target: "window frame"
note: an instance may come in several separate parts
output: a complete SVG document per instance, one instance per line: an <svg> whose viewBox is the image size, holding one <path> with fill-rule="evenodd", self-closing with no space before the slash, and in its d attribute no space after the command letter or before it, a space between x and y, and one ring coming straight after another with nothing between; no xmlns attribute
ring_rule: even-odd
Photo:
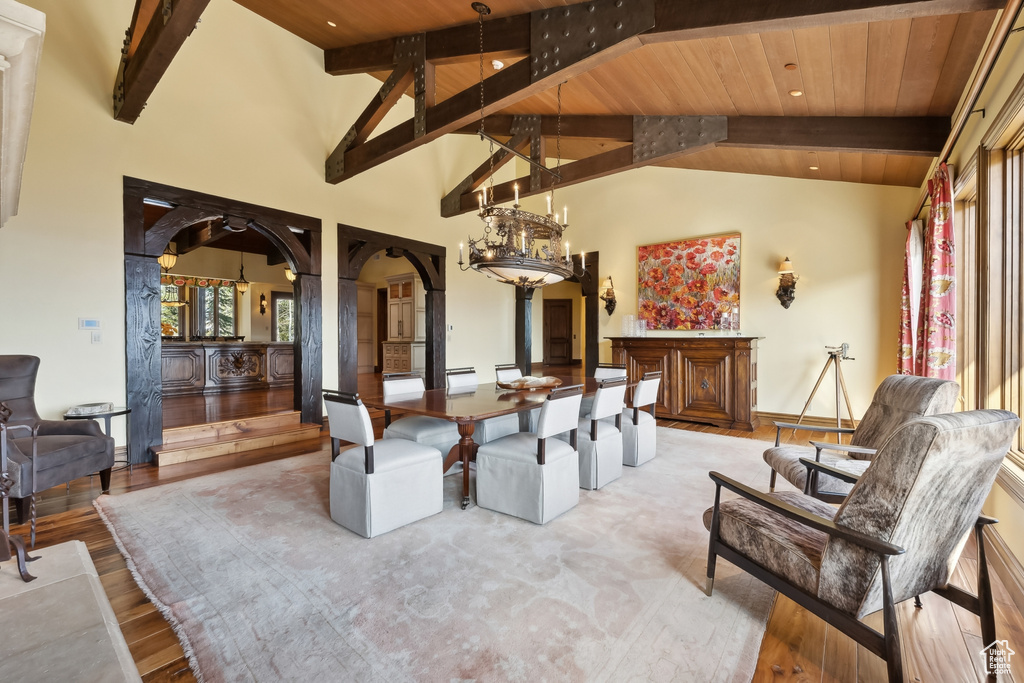
<svg viewBox="0 0 1024 683"><path fill-rule="evenodd" d="M271 318L271 339L274 343L280 341L278 337L277 306L278 302L286 300L292 302L292 336L291 343L295 343L295 313L294 300L295 302L294 292L271 291L271 300L270 304Z"/></svg>

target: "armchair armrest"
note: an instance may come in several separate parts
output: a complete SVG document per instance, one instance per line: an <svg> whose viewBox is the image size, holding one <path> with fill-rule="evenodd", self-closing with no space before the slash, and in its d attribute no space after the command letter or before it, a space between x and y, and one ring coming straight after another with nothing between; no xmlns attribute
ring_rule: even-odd
<svg viewBox="0 0 1024 683"><path fill-rule="evenodd" d="M89 419L85 420L71 420L67 421L49 420L42 420L38 423L40 436L105 436L99 425L95 420Z"/></svg>
<svg viewBox="0 0 1024 683"><path fill-rule="evenodd" d="M819 432L845 434L853 434L855 430L850 428L815 426L811 425L781 422L775 421L774 426L779 429L796 429L815 432Z"/></svg>
<svg viewBox="0 0 1024 683"><path fill-rule="evenodd" d="M834 522L818 516L757 491L717 472L710 472L709 475L718 487L724 487L757 504L804 525L827 534L831 537L841 538L856 544L880 555L902 555L906 550L898 546L872 537L852 529L838 525Z"/></svg>
<svg viewBox="0 0 1024 683"><path fill-rule="evenodd" d="M877 449L866 447L843 444L836 444L811 440L809 443L816 448L818 456L821 450L830 450L862 455L876 455Z"/></svg>
<svg viewBox="0 0 1024 683"><path fill-rule="evenodd" d="M836 478L848 483L855 484L859 479L859 475L857 475L809 458L800 458L800 462L808 469L808 477L813 470Z"/></svg>

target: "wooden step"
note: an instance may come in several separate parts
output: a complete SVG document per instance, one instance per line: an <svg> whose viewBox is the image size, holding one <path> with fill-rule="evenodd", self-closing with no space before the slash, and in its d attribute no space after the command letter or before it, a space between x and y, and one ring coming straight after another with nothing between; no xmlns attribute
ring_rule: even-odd
<svg viewBox="0 0 1024 683"><path fill-rule="evenodd" d="M157 466L163 466L232 454L236 454L286 444L320 439L320 426L316 424L300 424L294 426L255 430L157 446L153 447L154 461Z"/></svg>
<svg viewBox="0 0 1024 683"><path fill-rule="evenodd" d="M167 445L249 433L256 431L294 428L299 426L301 422L301 415L299 411L288 411L273 414L167 429L163 430L163 445Z"/></svg>

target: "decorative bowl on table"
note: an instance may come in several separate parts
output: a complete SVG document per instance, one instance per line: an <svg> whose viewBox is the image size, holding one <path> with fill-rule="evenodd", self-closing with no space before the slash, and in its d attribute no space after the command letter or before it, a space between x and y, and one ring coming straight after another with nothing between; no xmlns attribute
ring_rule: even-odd
<svg viewBox="0 0 1024 683"><path fill-rule="evenodd" d="M530 376L515 379L508 382L496 382L497 386L506 389L521 391L522 390L548 389L557 387L562 384L562 380L556 377L544 376L546 377L536 377Z"/></svg>

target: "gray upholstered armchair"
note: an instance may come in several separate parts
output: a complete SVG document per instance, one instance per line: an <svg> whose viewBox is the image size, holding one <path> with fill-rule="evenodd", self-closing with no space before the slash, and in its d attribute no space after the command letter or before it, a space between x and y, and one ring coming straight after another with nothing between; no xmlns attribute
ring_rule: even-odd
<svg viewBox="0 0 1024 683"><path fill-rule="evenodd" d="M987 410L914 418L898 429L881 447L861 477L842 475L857 482L838 510L818 499L796 492L763 494L712 471L710 476L716 483L715 505L703 517L711 535L707 572L709 596L712 590L717 557L728 560L835 626L887 662L889 682L904 680L894 604L931 591L980 616L984 643L997 640L983 533L984 526L997 521L979 514L1020 422L1016 415L1005 411ZM978 545L978 596L970 594L948 583L972 526ZM879 633L860 621L861 617L882 609L885 633ZM741 495L737 500L720 501L722 487Z"/></svg>
<svg viewBox="0 0 1024 683"><path fill-rule="evenodd" d="M774 491L777 473L806 493L830 502L841 502L851 488L850 484L825 474L814 477L817 487L813 489L808 488L808 471L801 458L811 458L852 474L859 475L865 471L877 449L899 427L915 417L946 413L953 410L960 386L952 381L895 374L884 379L875 392L871 403L856 429L817 427L780 422L775 423L777 432L775 446L764 452L764 459L771 467L770 490ZM811 431L852 435L848 445L811 441L811 446L780 445L781 431L794 428Z"/></svg>
<svg viewBox="0 0 1024 683"><path fill-rule="evenodd" d="M6 407L0 420L0 472L9 482L9 497L15 499L19 522L23 522L27 511L30 517L32 546L35 540L35 493L99 472L102 491L109 490L111 471L114 461L114 441L105 435L94 421L88 420L71 422L42 420L35 407L34 394L39 358L27 355L1 355L0 360L0 402ZM4 532L9 532L9 514L6 503L3 507Z"/></svg>

